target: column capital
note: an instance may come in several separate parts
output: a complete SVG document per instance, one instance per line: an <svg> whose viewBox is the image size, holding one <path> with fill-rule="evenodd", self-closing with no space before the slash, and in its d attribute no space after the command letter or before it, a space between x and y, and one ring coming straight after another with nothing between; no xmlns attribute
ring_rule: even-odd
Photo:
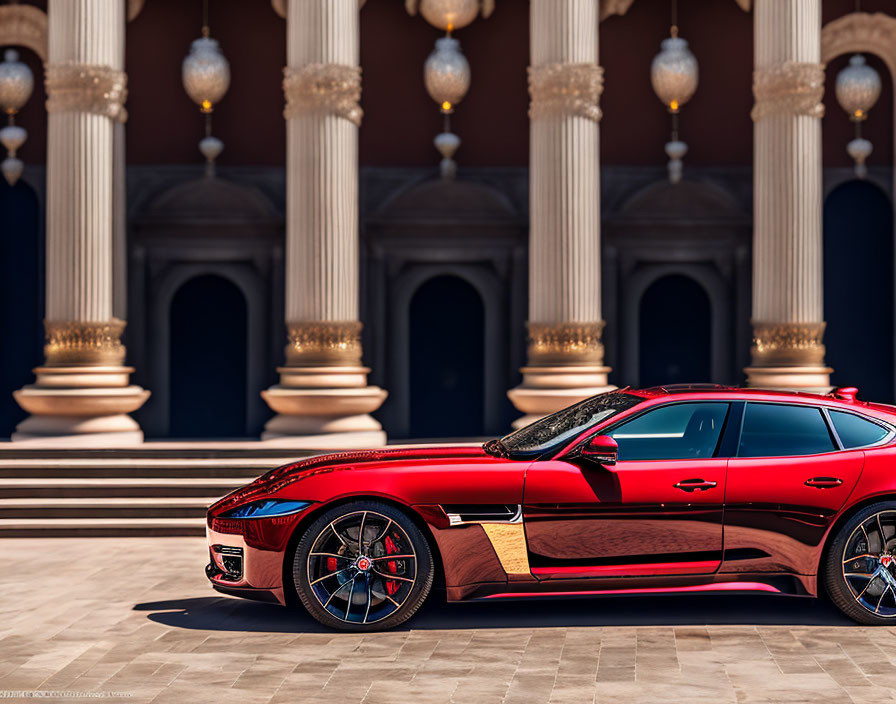
<svg viewBox="0 0 896 704"><path fill-rule="evenodd" d="M363 112L359 104L361 93L361 66L338 64L311 63L300 67L284 67L283 87L286 103L283 117L290 119L300 115L309 113L328 114L343 118L360 127Z"/></svg>
<svg viewBox="0 0 896 704"><path fill-rule="evenodd" d="M800 115L821 118L824 114L824 106L821 102L824 94L825 84L824 64L819 63L785 62L780 64L756 69L753 76L753 91L756 103L751 113L752 121L758 121L768 116L777 114Z"/></svg>
<svg viewBox="0 0 896 704"><path fill-rule="evenodd" d="M529 91L531 100L529 113L531 120L549 116L579 116L599 123L602 115L599 103L603 88L603 67L593 63L551 63L528 68Z"/></svg>
<svg viewBox="0 0 896 704"><path fill-rule="evenodd" d="M49 113L78 112L95 114L108 117L121 122L126 121L127 114L124 105L127 95L127 77L125 73L109 66L85 64L75 62L47 63L45 83L47 95L46 108Z"/></svg>

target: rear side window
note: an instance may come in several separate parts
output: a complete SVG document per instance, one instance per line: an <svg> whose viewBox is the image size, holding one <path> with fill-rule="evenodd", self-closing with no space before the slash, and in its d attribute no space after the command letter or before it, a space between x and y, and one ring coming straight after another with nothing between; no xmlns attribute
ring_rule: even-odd
<svg viewBox="0 0 896 704"><path fill-rule="evenodd" d="M845 448L863 447L873 445L884 439L890 433L887 429L877 424L850 413L830 410L829 414L837 434Z"/></svg>
<svg viewBox="0 0 896 704"><path fill-rule="evenodd" d="M746 403L738 453L739 457L767 457L809 455L834 451L836 448L820 409L809 406L786 405L758 403Z"/></svg>

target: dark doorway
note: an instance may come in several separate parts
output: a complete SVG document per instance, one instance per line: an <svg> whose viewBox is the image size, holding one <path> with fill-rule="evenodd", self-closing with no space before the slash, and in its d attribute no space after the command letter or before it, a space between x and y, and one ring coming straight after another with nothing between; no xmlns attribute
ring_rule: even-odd
<svg viewBox="0 0 896 704"><path fill-rule="evenodd" d="M40 207L35 191L21 179L11 188L4 179L0 179L0 437L9 437L17 425L26 415L14 401L11 392L33 382L32 369L42 362L42 325L41 320L43 280L41 269Z"/></svg>
<svg viewBox="0 0 896 704"><path fill-rule="evenodd" d="M675 274L662 277L651 284L641 299L639 314L639 384L644 387L675 383L706 382L711 379L711 313L710 300L703 287L688 276Z"/></svg>
<svg viewBox="0 0 896 704"><path fill-rule="evenodd" d="M446 275L433 278L421 285L414 295L410 307L410 431L412 437L421 438L482 436L484 429L484 307L481 297L471 285L459 277Z"/></svg>
<svg viewBox="0 0 896 704"><path fill-rule="evenodd" d="M247 307L245 299L238 287L225 278L214 275L202 275L188 281L179 288L172 301L170 315L170 416L169 433L171 437L198 438L247 437L246 418L247 390Z"/></svg>
<svg viewBox="0 0 896 704"><path fill-rule="evenodd" d="M889 199L878 187L866 181L853 180L838 186L826 199L824 210L824 310L827 327L824 341L827 349L826 361L833 368L832 383L858 387L862 398L890 403L894 401L893 213Z"/></svg>

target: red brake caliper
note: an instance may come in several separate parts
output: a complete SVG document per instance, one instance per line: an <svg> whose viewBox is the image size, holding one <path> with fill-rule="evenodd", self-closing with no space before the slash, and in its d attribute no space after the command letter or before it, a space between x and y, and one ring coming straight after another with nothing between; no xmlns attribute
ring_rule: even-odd
<svg viewBox="0 0 896 704"><path fill-rule="evenodd" d="M326 560L326 567L328 572L336 572L338 568L338 562L336 558L332 557L328 557Z"/></svg>
<svg viewBox="0 0 896 704"><path fill-rule="evenodd" d="M399 582L396 580L385 580L385 584L387 592L390 596L396 593L400 586ZM384 542L387 554L395 554L399 551L390 536L386 536ZM392 574L398 574L397 563L395 560L386 562L386 570Z"/></svg>

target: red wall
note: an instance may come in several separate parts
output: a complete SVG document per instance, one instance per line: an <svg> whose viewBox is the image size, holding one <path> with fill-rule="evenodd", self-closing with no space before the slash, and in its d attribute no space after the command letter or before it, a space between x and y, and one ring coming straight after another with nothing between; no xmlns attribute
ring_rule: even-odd
<svg viewBox="0 0 896 704"><path fill-rule="evenodd" d="M197 0L146 0L143 10L128 26L126 63L129 79L127 158L130 163L186 163L203 161L196 145L204 134L204 118L185 92L181 80L181 62L189 51L190 43L201 34L201 3ZM265 0L209 0L210 30L230 63L232 85L213 114L213 132L226 146L218 161L223 165L280 165L284 163L285 136L283 116L282 70L286 60L285 23Z"/></svg>
<svg viewBox="0 0 896 704"><path fill-rule="evenodd" d="M402 0L368 0L361 14L362 105L365 115L360 135L360 160L363 165L390 166L435 165L439 159L431 140L441 129L441 115L423 87L422 66L440 33L419 17L408 17ZM200 0L146 0L142 13L128 25L126 62L129 80L128 162L137 164L201 162L196 144L203 134L203 117L181 87L180 65L201 25ZM685 165L748 166L752 163L752 14L742 12L734 0L679 0L679 25L700 63L700 84L696 95L681 111L681 136L690 146ZM219 162L225 165L283 165L285 137L281 83L285 54L285 21L274 13L267 0L210 0L210 25L231 65L232 86L214 113L214 133L226 143ZM495 13L455 33L472 68L472 87L453 118L452 128L463 140L456 160L468 166L525 166L529 160L526 73L528 61L528 0L497 0ZM626 15L608 18L601 26L601 63L605 68L605 88L602 100L602 163L614 165L661 165L666 161L662 146L669 137L670 118L650 88L649 65L668 29L668 0L637 0ZM893 136L892 83L879 59L868 60L882 73L884 92L863 130L874 145L871 165L892 164ZM18 120L29 131L29 140L20 152L25 161L36 164L45 160L46 123L40 61L30 51L21 51L37 77L35 93ZM845 149L853 128L833 97L833 80L848 57L839 57L828 73L827 114L824 120L825 166L850 165ZM823 0L825 23L854 10L854 0ZM864 11L894 13L893 0L862 0Z"/></svg>

